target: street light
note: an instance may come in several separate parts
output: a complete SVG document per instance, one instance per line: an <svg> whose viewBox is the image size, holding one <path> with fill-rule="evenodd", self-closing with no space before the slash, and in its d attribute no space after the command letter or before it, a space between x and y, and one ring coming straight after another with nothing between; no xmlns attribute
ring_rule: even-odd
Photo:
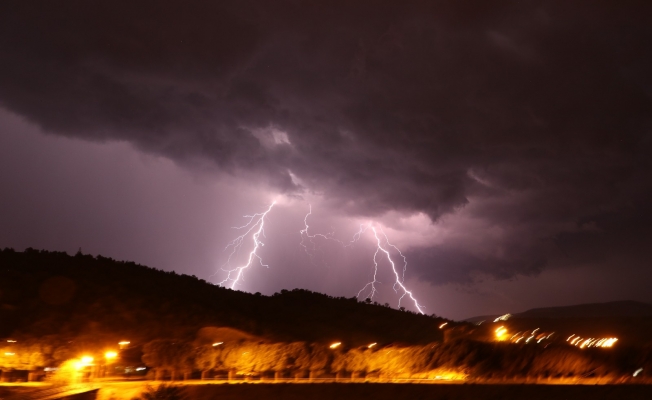
<svg viewBox="0 0 652 400"><path fill-rule="evenodd" d="M334 349L338 347L343 343L340 342L336 342L332 344L329 347L332 349Z"/></svg>

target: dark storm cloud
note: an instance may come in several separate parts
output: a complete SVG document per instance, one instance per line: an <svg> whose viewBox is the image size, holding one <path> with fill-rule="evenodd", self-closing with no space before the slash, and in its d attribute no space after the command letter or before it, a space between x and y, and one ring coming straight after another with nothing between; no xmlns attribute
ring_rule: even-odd
<svg viewBox="0 0 652 400"><path fill-rule="evenodd" d="M4 2L0 16L0 104L36 122L48 132L94 140L127 140L142 149L186 163L205 158L227 173L254 176L287 193L318 192L349 214L379 215L387 211L424 212L434 220L474 203L473 217L503 229L500 255L472 252L469 245L424 251L435 265L449 265L441 272L420 261L422 276L433 281L463 281L478 270L501 278L540 271L555 248L568 258L611 240L615 242L603 252L626 251L644 256L644 244L650 237L638 216L649 221L652 95L651 6L644 1L619 6L611 2L552 2L369 1L315 2L285 1L216 2L194 1L89 2L85 1L39 2Z"/></svg>

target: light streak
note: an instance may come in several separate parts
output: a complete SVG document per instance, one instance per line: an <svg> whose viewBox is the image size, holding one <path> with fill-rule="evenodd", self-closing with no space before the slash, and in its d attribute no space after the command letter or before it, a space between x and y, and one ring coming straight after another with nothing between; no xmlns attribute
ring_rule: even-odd
<svg viewBox="0 0 652 400"><path fill-rule="evenodd" d="M527 344L531 342L533 343L540 344L549 339L553 336L555 332L547 333L545 332L537 333L541 328L537 328L531 331L520 331L513 335L507 340L507 331L505 327L501 326L495 330L496 340L502 341L503 340L513 344L517 344L523 341ZM572 336L565 340L568 341L576 335L570 335Z"/></svg>
<svg viewBox="0 0 652 400"><path fill-rule="evenodd" d="M500 316L495 319L494 322L503 321L505 321L509 319L512 315L508 313Z"/></svg>
<svg viewBox="0 0 652 400"><path fill-rule="evenodd" d="M229 246L232 250L225 264L221 269L227 273L226 278L217 285L223 286L230 281L232 290L242 277L244 270L250 267L256 259L262 266L267 267L269 265L264 264L261 257L258 254L258 249L265 245L260 239L261 234L264 238L264 224L265 218L275 204L273 201L264 212L250 215L245 215L244 218L249 218L249 220L245 225L233 228L240 230L245 229L246 231L231 242L225 247L225 251ZM246 264L230 270L223 268L229 265L233 256L242 246L248 235L252 233L253 248L249 253Z"/></svg>
<svg viewBox="0 0 652 400"><path fill-rule="evenodd" d="M589 347L604 348L611 348L619 340L616 338L591 338L585 339L573 334L566 340L570 345L578 347L582 349ZM569 339L574 338L571 340Z"/></svg>

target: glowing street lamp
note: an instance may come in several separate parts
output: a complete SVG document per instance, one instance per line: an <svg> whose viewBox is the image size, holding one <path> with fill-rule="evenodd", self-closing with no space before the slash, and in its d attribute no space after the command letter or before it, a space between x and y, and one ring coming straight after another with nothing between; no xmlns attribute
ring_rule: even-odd
<svg viewBox="0 0 652 400"><path fill-rule="evenodd" d="M115 359L117 356L117 352L113 351L108 351L105 353L105 357L108 361L111 360Z"/></svg>
<svg viewBox="0 0 652 400"><path fill-rule="evenodd" d="M121 341L117 344L121 347L119 347L121 350L126 348L130 343L130 341Z"/></svg>
<svg viewBox="0 0 652 400"><path fill-rule="evenodd" d="M332 349L334 349L338 347L343 343L340 342L336 342L332 344L329 347Z"/></svg>
<svg viewBox="0 0 652 400"><path fill-rule="evenodd" d="M506 340L507 333L507 329L503 326L501 326L495 330L495 332L496 340L501 341Z"/></svg>
<svg viewBox="0 0 652 400"><path fill-rule="evenodd" d="M211 345L214 347L224 344L223 343L225 342L216 342Z"/></svg>
<svg viewBox="0 0 652 400"><path fill-rule="evenodd" d="M79 371L91 365L93 365L94 358L90 356L83 356L79 359L75 361L73 365L76 370Z"/></svg>

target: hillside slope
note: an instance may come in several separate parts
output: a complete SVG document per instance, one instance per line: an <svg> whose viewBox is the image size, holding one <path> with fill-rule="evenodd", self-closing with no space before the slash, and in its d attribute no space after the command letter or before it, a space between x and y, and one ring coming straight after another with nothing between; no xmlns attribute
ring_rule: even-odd
<svg viewBox="0 0 652 400"><path fill-rule="evenodd" d="M546 331L552 331L562 336L579 335L585 337L617 337L623 343L636 346L652 344L652 305L645 303L633 301L615 301L617 302L595 303L556 307L537 308L514 314L506 321L497 323L507 325L511 331L517 332L540 328ZM498 315L472 317L464 321L478 324L491 324Z"/></svg>
<svg viewBox="0 0 652 400"><path fill-rule="evenodd" d="M385 342L425 343L441 340L440 319L392 309L379 305L359 302L354 298L336 298L303 290L283 291L272 296L255 295L216 286L196 277L161 271L132 263L116 261L107 257L42 251L28 249L23 252L6 249L0 252L0 338L15 335L39 336L54 335L74 337L88 335L126 338L146 342L155 338L192 337L204 326L229 326L270 340L323 342L339 340L354 344Z"/></svg>
<svg viewBox="0 0 652 400"><path fill-rule="evenodd" d="M615 302L595 303L574 305L568 306L539 308L531 309L521 313L515 314L515 317L522 318L600 318L623 317L652 317L652 305L645 303L634 301L613 301Z"/></svg>

